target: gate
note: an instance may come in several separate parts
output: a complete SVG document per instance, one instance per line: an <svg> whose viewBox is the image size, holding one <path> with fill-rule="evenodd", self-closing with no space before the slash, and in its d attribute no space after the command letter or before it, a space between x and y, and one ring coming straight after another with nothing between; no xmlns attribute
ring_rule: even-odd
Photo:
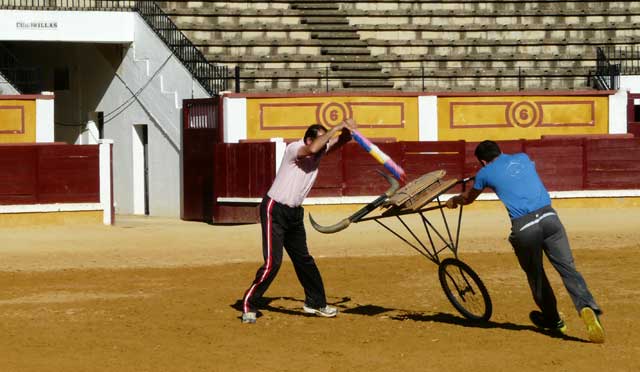
<svg viewBox="0 0 640 372"><path fill-rule="evenodd" d="M182 198L181 219L197 221L212 222L215 208L214 188L215 184L215 145L221 141L222 136L220 122L220 109L221 97L199 99L188 99L183 101L182 170Z"/></svg>
<svg viewBox="0 0 640 372"><path fill-rule="evenodd" d="M640 94L628 94L627 113L627 132L632 134L636 137L640 137Z"/></svg>

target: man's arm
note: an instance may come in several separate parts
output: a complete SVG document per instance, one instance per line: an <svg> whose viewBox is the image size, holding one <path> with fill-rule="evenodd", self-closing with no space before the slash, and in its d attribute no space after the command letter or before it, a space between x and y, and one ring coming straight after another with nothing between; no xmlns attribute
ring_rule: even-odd
<svg viewBox="0 0 640 372"><path fill-rule="evenodd" d="M329 144L329 150L332 150L337 144L339 148L342 143L347 143L351 138L350 129L356 126L352 119L348 119L331 128L331 129L324 134L315 138L313 142L309 145L302 146L298 151L297 156L302 157L308 156L317 153L325 148L325 145ZM333 138L338 131L342 131L341 135L337 138Z"/></svg>
<svg viewBox="0 0 640 372"><path fill-rule="evenodd" d="M352 138L351 134L351 130L356 128L356 122L351 118L344 120L344 125L339 136L331 138L328 144L328 152L331 152L339 148L346 143L348 143Z"/></svg>
<svg viewBox="0 0 640 372"><path fill-rule="evenodd" d="M467 205L473 203L480 194L481 194L482 190L478 190L472 187L468 190L447 200L446 205L448 208L455 209L459 205Z"/></svg>

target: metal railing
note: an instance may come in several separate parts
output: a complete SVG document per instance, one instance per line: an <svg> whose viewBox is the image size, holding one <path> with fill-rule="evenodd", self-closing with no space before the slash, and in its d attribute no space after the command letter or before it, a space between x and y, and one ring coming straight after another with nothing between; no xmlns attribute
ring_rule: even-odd
<svg viewBox="0 0 640 372"><path fill-rule="evenodd" d="M602 56L602 58L607 60L612 65L619 65L619 75L640 75L640 45L630 45L628 46L610 46L599 48L598 57Z"/></svg>
<svg viewBox="0 0 640 372"><path fill-rule="evenodd" d="M24 66L13 53L2 44L0 42L0 74L17 89L19 93L26 94L40 93L42 90L42 70L38 68Z"/></svg>
<svg viewBox="0 0 640 372"><path fill-rule="evenodd" d="M394 87L385 87L410 91L459 90L515 90L519 91L553 89L583 89L589 87L589 68L554 68L544 69L532 67L521 67L498 69L468 68L438 68L430 67L382 68L380 72L369 76L357 72L347 75L343 72L331 70L330 66L309 68L246 68L236 65L233 72L234 88L236 92L258 90L262 87L272 90L297 90L323 92L348 90L342 86L342 82L394 82Z"/></svg>
<svg viewBox="0 0 640 372"><path fill-rule="evenodd" d="M608 57L606 52L609 48L604 49L599 46L596 51L596 69L593 78L593 87L600 90L615 90L619 88L619 80L621 72L621 63L616 64L612 63Z"/></svg>
<svg viewBox="0 0 640 372"><path fill-rule="evenodd" d="M174 23L154 1L144 0L140 1L94 0L0 0L0 9L68 10L119 10L137 11L149 26L166 44L176 57L193 75L209 94L216 95L220 92L228 89L230 75L228 67L208 61L201 52L178 28Z"/></svg>

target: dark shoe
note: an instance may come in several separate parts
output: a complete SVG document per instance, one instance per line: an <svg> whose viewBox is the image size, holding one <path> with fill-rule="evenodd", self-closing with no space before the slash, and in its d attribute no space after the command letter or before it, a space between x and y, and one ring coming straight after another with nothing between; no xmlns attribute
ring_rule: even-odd
<svg viewBox="0 0 640 372"><path fill-rule="evenodd" d="M532 311L529 315L530 320L532 321L535 326L543 330L561 334L565 336L567 328L563 320L560 318L556 321L548 321L540 311Z"/></svg>
<svg viewBox="0 0 640 372"><path fill-rule="evenodd" d="M589 307L585 307L581 309L580 314L581 317L586 326L589 338L592 342L597 343L604 343L605 339L604 331L602 326L597 315L594 310Z"/></svg>

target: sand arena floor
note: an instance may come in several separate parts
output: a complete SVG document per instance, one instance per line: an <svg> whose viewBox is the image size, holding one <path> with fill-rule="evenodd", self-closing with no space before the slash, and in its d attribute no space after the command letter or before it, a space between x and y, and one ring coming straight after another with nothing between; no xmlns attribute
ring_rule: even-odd
<svg viewBox="0 0 640 372"><path fill-rule="evenodd" d="M554 338L537 331L528 321L528 312L534 308L524 276L505 238L509 227L504 210L471 206L464 213L460 257L479 274L492 296L494 311L490 322L479 326L465 321L447 301L437 279L437 266L423 258L374 223L361 223L335 235L321 235L308 227L309 245L323 275L329 301L342 311L335 320L305 316L301 311L303 292L288 261L267 293L267 303L256 325L240 324L237 303L261 263L259 225L213 226L170 219L118 216L116 226L60 226L0 229L0 371L355 371L640 371L640 288L640 208L610 205L603 207L557 207L569 233L577 265L603 309L607 341L602 346L586 342L586 333L556 273L546 265L569 328L569 337ZM318 222L330 224L347 215L343 210L335 212L313 211Z"/></svg>

